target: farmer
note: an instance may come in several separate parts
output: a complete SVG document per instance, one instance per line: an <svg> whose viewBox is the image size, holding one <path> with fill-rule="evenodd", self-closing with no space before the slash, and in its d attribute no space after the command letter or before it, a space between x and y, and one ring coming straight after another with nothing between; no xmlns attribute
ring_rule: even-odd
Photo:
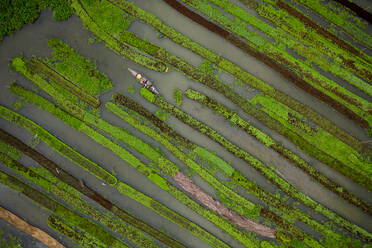
<svg viewBox="0 0 372 248"><path fill-rule="evenodd" d="M150 88L152 85L152 83L145 78L144 79L140 73L139 72L136 76L136 79L146 88Z"/></svg>

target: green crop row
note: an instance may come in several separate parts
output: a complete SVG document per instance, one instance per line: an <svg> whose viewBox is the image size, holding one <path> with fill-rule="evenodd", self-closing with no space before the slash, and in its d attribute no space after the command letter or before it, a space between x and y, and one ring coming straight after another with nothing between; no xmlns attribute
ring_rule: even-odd
<svg viewBox="0 0 372 248"><path fill-rule="evenodd" d="M368 122L368 126L372 126L372 115L367 110L371 108L371 103L340 86L331 80L323 76L317 71L311 68L301 61L293 57L288 53L277 48L273 45L254 32L246 29L246 25L237 18L232 20L216 8L206 2L200 1L193 1L183 0L186 4L195 9L208 16L208 18L217 22L228 30L247 40L247 45L254 50L262 53L270 59L283 66L290 69L295 74L304 80L321 94L325 94L332 99L333 104L338 104L333 106L338 108L337 110L342 112L341 109L345 108L364 120ZM318 92L313 95L317 96Z"/></svg>
<svg viewBox="0 0 372 248"><path fill-rule="evenodd" d="M365 212L370 213L371 209L369 205L346 190L335 182L323 175L300 157L287 148L283 146L281 142L277 141L247 121L241 118L237 113L209 97L197 91L189 89L185 92L185 96L200 103L205 106L211 109L218 114L228 119L237 126L242 129L248 134L280 154L290 161L292 163L307 173L311 177L329 190L335 193L354 205L360 208Z"/></svg>
<svg viewBox="0 0 372 248"><path fill-rule="evenodd" d="M198 204L158 174L156 170L141 162L140 160L125 149L104 136L83 122L58 108L54 104L30 91L17 86L17 91L13 90L13 92L22 97L28 102L31 102L62 120L69 125L85 134L100 144L109 149L122 159L135 168L153 182L176 198L178 200L189 207L197 213L203 216L238 240L242 243L254 246L253 240L243 232L237 229L237 227L208 209ZM163 159L159 158L158 162L158 166L169 173L172 176L177 172L167 166L170 165ZM70 104L67 100L64 104ZM48 91L49 94L52 91Z"/></svg>
<svg viewBox="0 0 372 248"><path fill-rule="evenodd" d="M327 71L345 80L355 86L369 95L372 95L372 86L355 75L350 71L349 71L336 64L341 60L333 60L337 63L332 63L320 52L319 47L307 46L304 45L295 38L279 28L275 28L268 24L234 4L233 4L227 0L212 0L211 2L222 8L226 12L232 14L235 18L250 25L255 28L261 31L269 37L274 38L276 47L285 51L286 47L292 49L300 55L304 56L310 63L312 62L318 65L322 70ZM360 65L365 73L370 74L371 67ZM277 9L272 8L271 12L277 12ZM369 75L368 79L372 79L372 75ZM350 63L341 65L345 67ZM355 62L353 68L358 65ZM271 16L271 13L266 15Z"/></svg>
<svg viewBox="0 0 372 248"><path fill-rule="evenodd" d="M114 103L127 108L148 121L158 128L164 138L168 139L170 141L176 140L176 143L182 147L187 147L191 152L187 155L194 159L196 155L209 162L209 166L205 168L213 175L216 171L212 168L215 166L224 174L232 180L225 184L229 187L233 186L231 182L232 181L234 182L234 186L238 185L244 188L257 197L263 202L267 204L275 211L275 209L279 210L278 213L283 218L290 223L292 223L296 220L299 220L307 224L326 237L325 243L334 243L338 248L348 244L344 237L337 234L327 227L320 225L308 215L295 208L290 206L281 199L279 195L275 194L271 194L260 188L253 182L244 177L240 172L236 170L229 164L215 154L191 142L191 141L177 133L167 124L159 119L153 114L144 108L139 104L120 94L114 94ZM229 198L227 201L222 201L227 205L232 202ZM279 212L285 213L282 216ZM291 228L290 224L287 229Z"/></svg>
<svg viewBox="0 0 372 248"><path fill-rule="evenodd" d="M268 98L257 93L257 95L249 101L254 105L261 104L260 110L264 112L272 118L278 121L285 127L293 125L297 127L297 132L305 142L298 142L294 136L289 132L286 133L287 137L295 143L301 149L310 155L315 157L327 165L355 181L368 189L371 188L369 181L372 167L368 157L364 156L344 143L322 130L312 128L307 125L301 120L301 116L295 115L275 104Z"/></svg>
<svg viewBox="0 0 372 248"><path fill-rule="evenodd" d="M193 79L206 85L216 90L238 105L246 112L262 122L267 126L288 138L305 151L325 163L332 167L342 171L349 177L356 181L367 188L370 187L369 178L362 175L367 173L363 170L370 170L369 161L356 151L341 142L337 138L333 137L328 133L321 130L317 132L304 121L301 120L301 116L292 113L287 107L276 102L270 97L259 94L250 100L251 104L241 96L231 90L219 80L209 75L204 75L204 73L193 67L182 59L171 54L160 48L159 47L157 52L149 55L155 56L172 65ZM133 35L129 41L134 46L141 44L138 48L147 46L154 50L151 44L144 45L144 41L141 40L134 42ZM355 164L354 171L349 172L345 164L350 163ZM260 109L252 104L260 104L264 107ZM339 147L343 149L334 149L334 147ZM151 93L149 96L153 97Z"/></svg>
<svg viewBox="0 0 372 248"><path fill-rule="evenodd" d="M109 101L106 105L107 109L135 128L153 139L158 142L169 151L182 162L188 166L209 184L217 190L223 194L232 198L232 200L252 211L252 215L246 216L257 220L258 214L260 207L254 204L224 185L213 176L206 172L204 168L200 165L191 159L187 157L187 155L181 151L159 133L144 124L137 118L121 109L119 106ZM176 164L169 161L166 162L173 167L172 171L180 171Z"/></svg>
<svg viewBox="0 0 372 248"><path fill-rule="evenodd" d="M58 217L54 215L50 215L47 219L48 225L50 227L57 231L59 233L66 236L74 242L80 245L79 246L79 247L84 248L93 248L91 247L100 248L104 248L107 246L98 240L93 236L88 233L83 232L80 230L75 230L78 229L70 225L65 221Z"/></svg>
<svg viewBox="0 0 372 248"><path fill-rule="evenodd" d="M368 176L360 176L365 174L364 169L368 170L372 167L368 166L368 159L363 158L362 156L352 149L348 150L349 147L327 133L319 131L316 136L310 127L298 117L294 120L287 120L290 112L283 106L278 104L274 105L269 97L262 97L262 94L257 95L251 101L255 104L259 103L265 107L263 109L259 109L234 92L220 81L209 75L204 75L204 73L188 64L183 60L167 52L163 49L159 48L157 52L151 55L156 56L162 60L174 66L193 79L215 89L227 97L242 108L247 113L252 115L261 121L266 125L287 137L308 153L314 156L332 167L338 168L365 187L370 187ZM343 163L350 163L351 162L356 165L353 169L359 173L349 172ZM330 147L346 147L341 154L339 149L330 149ZM304 126L313 132L307 134L307 130L300 130ZM133 42L133 38L127 42L131 42L134 46L140 42ZM332 156L342 156L339 160L335 160ZM149 97L154 98L153 94L148 93ZM144 41L140 40L142 48ZM278 117L280 113L285 119L280 116ZM310 144L316 144L316 147ZM296 133L292 132L293 128ZM147 94L145 90L143 94Z"/></svg>
<svg viewBox="0 0 372 248"><path fill-rule="evenodd" d="M83 230L89 234L93 236L98 240L105 246L121 248L124 247L128 247L127 245L99 226L90 220L86 218L81 216L76 213L53 199L45 194L30 186L29 186L18 179L0 170L0 182L5 185L18 192L23 194L44 208L59 216L69 222L70 225L74 225Z"/></svg>
<svg viewBox="0 0 372 248"><path fill-rule="evenodd" d="M39 75L32 70L20 57L17 57L12 60L12 66L20 73L29 79L37 85L45 90L49 94L53 94L56 90L53 86L49 84ZM109 184L113 185L117 182L116 178L100 167L91 163L80 156L73 150L68 151L75 156L76 156L76 160L80 161L80 164L87 170L101 179L108 182ZM63 143L46 134L44 134L49 142L48 145L52 146L55 145L60 153L63 148ZM69 121L73 127L77 129L82 128L81 124L78 120L67 117L63 115L63 111L61 109L60 114L66 119L63 121ZM28 95L20 85L18 88L15 84L11 89L14 93L21 91ZM62 97L56 101L64 102L64 98ZM31 91L29 94L33 94ZM78 113L81 115L83 113Z"/></svg>
<svg viewBox="0 0 372 248"><path fill-rule="evenodd" d="M128 24L127 18L124 17L122 13L114 15L115 14L114 10L109 9L106 8L106 13L110 16L111 21L106 22L106 26L101 26L94 22L94 21L87 13L78 0L73 0L71 6L75 9L75 13L79 16L83 23L86 28L90 30L95 34L102 40L105 41L106 46L114 51L118 54L123 56L149 69L157 71L164 72L167 68L165 64L154 59L143 55L131 47L120 41L118 37L110 34L106 32L107 24L118 23L124 23L122 27L124 31L129 26ZM105 8L100 8L99 11L104 14L105 12L102 12ZM111 20L116 17L117 20ZM114 27L121 27L119 25Z"/></svg>
<svg viewBox="0 0 372 248"><path fill-rule="evenodd" d="M54 82L59 85L66 90L70 92L77 97L91 106L95 108L97 108L100 106L100 102L98 98L91 95L81 88L69 80L39 59L35 58L32 58L29 62L29 63L34 70L37 71L42 74L49 78ZM91 85L94 86L94 84Z"/></svg>
<svg viewBox="0 0 372 248"><path fill-rule="evenodd" d="M53 10L53 18L58 21L65 20L69 18L73 13L73 9L69 6L68 1L64 0L38 0L16 1L2 1L1 5L0 14L0 42L2 41L4 36L11 34L16 30L22 28L26 24L31 24L39 17L40 11L48 7Z"/></svg>
<svg viewBox="0 0 372 248"><path fill-rule="evenodd" d="M160 165L165 163L166 167L161 169L169 172L168 175L173 177L178 170L177 166L164 158L154 149L150 146L146 144L141 140L130 134L123 129L118 128L99 118L93 115L88 113L71 102L62 95L57 92L53 87L41 79L33 80L37 74L33 74L33 78L30 78L31 72L27 68L22 71L18 65L17 69L34 81L35 84L50 95L66 110L85 123L79 123L79 131L85 130L89 132L85 124L89 124L94 126L107 133L116 139L123 141L132 148L143 154L147 157ZM202 177L208 182L226 195L233 196L236 201L240 204L251 210L255 219L257 219L258 208L253 211L254 205L253 204L223 185L216 179L204 171L193 161L186 161L186 156L181 156L182 153L177 149L172 151L179 156L176 157L183 158L184 163L185 162L195 170L197 170ZM18 95L29 95L31 93L13 84L11 88L13 92L17 92ZM48 109L51 113L64 120L73 119L60 111L54 111L52 112ZM167 148L174 146L169 143ZM48 105L44 102L43 106L44 108ZM27 69L28 74L24 73ZM155 177L158 182L159 178ZM78 122L76 119L74 122Z"/></svg>
<svg viewBox="0 0 372 248"><path fill-rule="evenodd" d="M371 48L372 48L372 37L361 29L361 28L351 22L343 17L344 16L338 14L331 10L326 8L320 1L314 0L295 0L299 3L307 7L313 11L317 13L323 17L328 21L335 24L340 28L344 30L350 35L358 41Z"/></svg>
<svg viewBox="0 0 372 248"><path fill-rule="evenodd" d="M55 183L58 181L50 172L43 168L28 168L2 153L0 155L0 160L11 169L17 172L22 176L41 187L49 193L51 193L59 199L68 204L76 211L86 215L92 218L104 226L130 240L137 245L147 247L159 247L149 238L145 236L139 230L128 224L121 219L115 218L113 214L107 214L95 208L87 202L81 199L82 195L79 191L62 182ZM64 171L60 168L58 168L59 172ZM47 178L41 175L47 175ZM52 181L48 180L49 177Z"/></svg>
<svg viewBox="0 0 372 248"><path fill-rule="evenodd" d="M203 123L202 123L164 100L158 96L156 96L152 99L152 103L168 112L181 121L202 133L218 143L235 156L245 161L256 169L270 181L277 186L284 192L295 199L296 199L312 209L320 213L349 231L367 240L371 240L372 234L360 227L346 220L332 211L323 206L297 190L282 178L275 173L272 169L267 167L260 161L245 151L235 145L211 128ZM143 88L141 92L149 90ZM146 98L147 100L151 100Z"/></svg>
<svg viewBox="0 0 372 248"><path fill-rule="evenodd" d="M191 232L202 240L217 247L229 247L229 246L199 226L173 211L169 209L160 203L136 190L125 183L119 181L119 182L115 184L116 188L122 193L152 209L162 216ZM40 138L54 149L81 167L80 161L75 159L78 157L69 151L74 151L73 149L62 142L46 131L46 130L30 120L0 105L0 116L12 122L25 128L33 134L37 134ZM144 225L137 220L133 223L129 222L133 225L139 228ZM114 214L120 217L123 214L114 209ZM82 155L76 152L81 157L93 164L96 164L89 160ZM175 247L174 242L168 242L171 246ZM142 198L138 198L137 195L142 196ZM143 231L149 232L145 228ZM134 225L138 222L139 226ZM57 146L56 144L61 144L61 146ZM146 198L146 201L141 201Z"/></svg>
<svg viewBox="0 0 372 248"><path fill-rule="evenodd" d="M55 91L48 90L47 92L61 105L69 112L75 113L76 117L84 121L80 126L79 130L87 134L95 135L92 131L85 123L94 126L110 135L116 139L124 142L132 148L136 150L155 162L166 174L172 177L175 175L178 170L177 166L163 157L154 149L136 137L131 135L124 130L114 126L99 118L86 112L66 99ZM249 209L245 214L249 213L248 217L252 217L252 214L256 219L259 209L254 208L255 206L244 198L238 195L222 184L218 185L219 182L213 177L204 171L200 171L197 164L192 161L187 161L189 165L192 165L194 169L197 168L200 175L214 186L220 186L217 188L226 195L233 195L239 203ZM169 189L166 181L157 175L155 171L148 177L162 187ZM45 85L36 83L41 89L45 89ZM45 108L48 104L44 101L41 108ZM13 84L11 88L15 91L16 85ZM180 151L177 150L175 154L181 155ZM252 209L248 208L248 202L250 205ZM50 113L55 114L56 110ZM61 118L61 114L59 113L59 118ZM173 146L169 144L168 148ZM71 117L62 119L70 119Z"/></svg>
<svg viewBox="0 0 372 248"><path fill-rule="evenodd" d="M48 65L56 71L64 76L91 95L97 97L102 93L107 91L112 88L112 83L105 74L97 70L97 65L90 60L80 55L73 49L69 45L65 43L60 39L53 38L48 40L48 46L52 48L52 58L44 60Z"/></svg>
<svg viewBox="0 0 372 248"><path fill-rule="evenodd" d="M308 27L301 19L291 15L286 9L279 7L282 6L274 2L272 3L261 4L256 10L259 15L275 24L279 28L289 33L307 45L319 50L330 58L335 62L341 65L360 76L365 78L371 80L371 66L370 63L372 58L348 44L342 48L329 38L324 36L317 32L317 27ZM270 3L270 0L266 1Z"/></svg>
<svg viewBox="0 0 372 248"><path fill-rule="evenodd" d="M68 112L87 124L95 127L112 136L112 137L125 143L131 148L141 153L153 161L157 163L161 160L166 161L167 168L164 169L169 171L168 175L174 176L178 169L176 165L162 157L160 153L142 140L132 135L124 129L119 128L87 112L65 99L60 95L45 88L45 84L36 83L39 87L47 92ZM199 174L212 185L227 195L235 196L236 201L252 210L255 206L244 198L220 184L215 178L208 175L201 171L197 164L192 161L186 161L186 157L177 149L173 150L174 154L184 162L192 166L194 170L198 170ZM174 146L169 143L166 143L168 150ZM14 92L17 88L14 84L12 88ZM140 131L147 130L145 126ZM79 128L84 127L82 123ZM129 123L133 125L133 120ZM257 215L258 210L255 211L256 215Z"/></svg>
<svg viewBox="0 0 372 248"><path fill-rule="evenodd" d="M149 55L156 56L171 64L184 73L196 80L218 91L223 94L235 103L241 106L247 113L254 114L257 119L260 110L256 108L255 111L251 111L254 106L244 106L248 104L243 98L233 92L226 86L214 78L208 77L204 77L190 65L183 60L159 48L158 47L158 52ZM270 120L270 116L263 114L258 118L271 128L278 131L293 140L296 139L296 144L300 143L301 137L304 134L298 129L294 131L299 132L300 136L296 136L290 131L284 129L291 128L291 124L286 121L284 123L274 122ZM266 108L268 110L272 108L273 104L277 104L275 107L277 108L280 106L284 108L277 113L282 113L285 115L290 115L284 105L280 105L272 102L272 97L269 101L265 101L261 95L252 100L261 101L256 103L263 104ZM146 49L146 51L150 52L155 50L154 47L146 43L138 38L134 39L134 35L130 35L131 38L126 41L131 43L131 45ZM144 16L141 20L146 20L145 15L140 13L144 12L137 8L132 4L126 4L126 2L120 2L121 7L131 13L130 11L137 13L137 16ZM311 151L311 153L316 155L317 158L321 157L322 162L332 163L333 160L318 151L313 151L313 147L307 147L307 152ZM345 133L339 132L337 128L334 125L328 126L327 130L333 130L341 137L356 146L360 147L360 142L358 145L351 141L351 136L348 137ZM324 144L341 144L339 141L325 132L319 131L318 133L328 138L322 140L326 141ZM318 143L316 138L309 135L306 138L311 140L311 143L319 145L322 141ZM353 158L358 158L352 160L356 161L360 160L361 156L352 150L350 150L354 153ZM160 20L155 19L153 26L159 27L161 23ZM178 33L174 40L184 40L184 36L179 37ZM229 61L224 61L228 66L233 65L227 63ZM300 122L302 126L307 124L304 122ZM328 147L325 151L331 152ZM210 56L215 56L210 52L209 52ZM286 126L284 127L279 127L283 124ZM166 29L166 25L165 27L162 29ZM198 49L202 49L200 46Z"/></svg>
<svg viewBox="0 0 372 248"><path fill-rule="evenodd" d="M285 215L280 216L290 223L292 223L296 220L299 220L307 224L323 235L329 240L339 241L342 240L341 236L335 233L327 227L324 226L311 219L309 215L302 212L290 206L281 200L276 195L272 195L257 187L255 183L248 180L239 172L234 169L233 167L217 156L209 151L201 147L194 144L187 140L182 142L186 138L177 138L179 145L191 148L193 152L211 163L216 165L221 168L226 175L260 199L267 204L285 214ZM114 97L115 104L127 107L134 111L139 111L145 118L159 128L161 132L166 132L160 136L158 132L143 124L140 130L147 129L151 130L145 134L152 132L169 141L174 140L175 136L180 136L166 124L147 111L143 107L122 95L116 94ZM106 107L110 110L123 118L128 119L129 114L122 110L115 108L113 104L109 103ZM297 237L303 235L300 231L296 230L289 224L287 224L286 229ZM229 201L222 201L227 205L231 205L233 208L234 197L225 194L224 197L228 197ZM261 211L260 216L264 218L268 218L267 212ZM137 122L133 122L137 128L141 122L139 119ZM165 144L164 140L161 144ZM271 221L276 222L272 218ZM161 140L159 138L155 140ZM184 163L188 164L187 161ZM151 135L152 137L156 135Z"/></svg>
<svg viewBox="0 0 372 248"><path fill-rule="evenodd" d="M150 25L176 43L192 51L214 63L222 69L251 86L270 96L276 100L275 104L283 103L304 116L305 116L328 132L332 134L351 146L356 150L361 151L363 147L359 141L339 128L323 117L305 105L299 102L279 91L245 71L242 68L211 51L178 32L174 29L164 23L154 15L139 8L131 2L119 0L109 0L114 4L135 17L136 17ZM212 87L215 86L202 82L208 86L213 88L223 94L228 90L221 87ZM173 65L184 64L181 58L177 64L176 60ZM192 78L199 82L201 81L196 78ZM180 72L186 73L185 69Z"/></svg>
<svg viewBox="0 0 372 248"><path fill-rule="evenodd" d="M276 19L277 16L281 20L271 20L274 21L278 21L280 28L284 28L286 29L292 26L297 30L287 30L287 32L302 32L304 31L303 27L307 26L307 28L311 34L309 34L309 39L306 37L302 37L310 43L312 39L312 34L319 38L319 42L314 40L315 43L320 42L320 44L327 43L327 46L334 46L336 51L337 50L342 53L349 52L356 57L352 58L358 60L363 63L372 63L372 58L363 51L365 49L360 49L346 40L344 40L340 37L331 29L326 30L326 28L317 23L310 18L308 14L297 8L295 4L288 3L281 0L264 0L263 3L256 7L255 10L259 15L263 14L262 17L270 19ZM274 5L278 10L279 13L266 12L265 9L267 8L271 9ZM270 13L274 15L270 17L266 17L264 13ZM288 23L286 22L293 21L293 24ZM334 44L330 43L334 42ZM341 49L345 49L344 51ZM251 8L250 6L247 7Z"/></svg>
<svg viewBox="0 0 372 248"><path fill-rule="evenodd" d="M210 51L191 41L186 37L176 32L175 30L164 24L152 14L145 12L134 5L124 1L114 2L124 10L134 14L142 20L150 24L176 42L209 59L216 62L219 66L229 72L245 81L250 75L235 65ZM248 114L255 114L258 118L271 128L273 128L284 135L287 131L283 131L280 123L270 123L267 115L257 116L260 110L256 108L254 112L250 110L255 106L244 106L248 103L237 94L233 92L216 79L203 77L188 64L183 60L161 50L165 54L161 56L165 61L173 65L182 72L188 75L193 79L206 85L216 90L227 97L235 103L242 107ZM253 86L257 87L268 95L272 95L276 98L287 104L305 114L312 117L311 119L331 133L335 135L347 143L359 150L363 150L363 145L354 138L341 130L319 115L314 115L312 111L304 105L294 102L288 97L275 90L261 81L253 81ZM270 110L274 104L276 108L283 107L278 113L283 113L285 117L292 113L290 109L271 98L261 95L251 100L264 106L266 110ZM307 140L311 139L311 143L319 145L321 144L334 143L341 144L336 138L329 135L325 132L319 129L319 133L328 138L323 141L318 143L316 138L308 135ZM295 137L291 134L287 135L298 142L303 134L303 131L299 136ZM285 128L293 128L288 121L284 121ZM321 155L324 162L325 160L324 155L318 154L316 151L311 154L316 154L319 159ZM305 122L300 123L309 127ZM295 129L296 133L302 130ZM264 101L267 97L269 101ZM356 157L360 158L359 153ZM328 148L324 151L330 151ZM333 161L328 159L327 162Z"/></svg>

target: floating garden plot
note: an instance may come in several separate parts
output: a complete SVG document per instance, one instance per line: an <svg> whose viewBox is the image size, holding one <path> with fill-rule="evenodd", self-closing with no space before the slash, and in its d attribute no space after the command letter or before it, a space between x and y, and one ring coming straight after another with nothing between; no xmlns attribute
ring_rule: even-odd
<svg viewBox="0 0 372 248"><path fill-rule="evenodd" d="M6 56L0 66L6 73L0 94L0 218L49 247L178 247L337 248L372 247L372 134L372 51L371 16L361 4L342 1L202 0L74 0L36 1L8 1L0 12L0 20L6 20L0 31L0 52ZM191 54L201 62L189 62ZM16 17L22 11L24 18ZM5 36L16 30L13 36Z"/></svg>

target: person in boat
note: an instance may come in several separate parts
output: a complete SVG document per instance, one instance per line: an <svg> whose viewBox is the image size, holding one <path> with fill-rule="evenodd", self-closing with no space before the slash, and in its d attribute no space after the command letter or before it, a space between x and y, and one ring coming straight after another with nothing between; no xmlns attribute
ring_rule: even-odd
<svg viewBox="0 0 372 248"><path fill-rule="evenodd" d="M148 89L155 94L159 94L159 92L157 90L150 81L141 74L129 68L128 69L131 73L136 79L137 81L141 83L142 86Z"/></svg>
<svg viewBox="0 0 372 248"><path fill-rule="evenodd" d="M152 84L149 80L145 78L139 73L136 76L136 78L141 84L142 85L146 88L150 88L152 85Z"/></svg>

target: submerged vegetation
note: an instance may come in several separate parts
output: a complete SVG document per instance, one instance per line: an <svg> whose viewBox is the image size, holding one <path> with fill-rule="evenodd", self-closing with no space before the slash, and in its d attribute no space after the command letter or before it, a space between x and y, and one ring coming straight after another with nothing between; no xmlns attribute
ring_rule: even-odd
<svg viewBox="0 0 372 248"><path fill-rule="evenodd" d="M0 183L30 200L48 214L40 216L47 225L45 232L58 232L57 242L66 238L79 247L163 247L182 248L196 245L188 243L194 236L212 247L235 247L236 242L245 247L269 248L371 248L372 236L368 225L360 225L353 216L340 213L339 209L302 190L296 183L288 180L278 165L281 158L289 166L299 168L328 195L334 195L351 204L360 219L372 217L371 204L358 189L370 192L372 188L372 148L353 127L345 127L276 87L276 81L266 82L253 75L247 67L234 62L195 37L195 42L182 29L177 30L153 14L138 7L135 2L124 0L5 0L0 9L0 39L26 24L35 22L43 8L51 8L55 20L65 20L74 13L97 38L89 38L89 46L98 46L91 41L101 41L121 58L137 64L150 80L159 86L159 95L146 88L147 81L140 81L143 87L138 91L130 84L135 78L124 78L126 85L117 87L127 70L118 74L100 71L100 58L94 52L87 57L57 37L47 40L52 54L48 57L19 55L12 58L8 66L24 78L19 83L14 81L7 88L16 98L12 104L0 102L0 119L5 125L0 130ZM367 32L367 23L346 8L350 6L362 16L369 16L352 4L341 5L331 2L299 0L295 3L278 0L240 0L241 4L227 0L162 0L167 5L236 46L236 52L249 55L269 66L287 80L335 109L368 133L371 129L372 120L371 101L372 59L366 50L372 37ZM167 75L153 76L169 72L182 74L199 87L180 85L176 79L168 90L160 81ZM143 214L142 207L158 218L163 218L183 229L181 239ZM200 57L202 63L197 66L190 63L174 48L162 47L170 41ZM270 151L269 163L263 161L253 145L235 134L244 134ZM333 24L334 30L324 28L321 20L312 20L306 7ZM157 35L150 39L136 25L145 25ZM222 117L233 135L216 127ZM358 184L357 191L342 181L346 178ZM348 41L338 34L344 30L356 40ZM198 112L208 114L202 122L196 118ZM166 193L166 198L153 197L153 192ZM316 158L324 168L311 165ZM328 169L341 174L331 177ZM44 145L58 154L46 152ZM142 212L133 211L133 205Z"/></svg>

